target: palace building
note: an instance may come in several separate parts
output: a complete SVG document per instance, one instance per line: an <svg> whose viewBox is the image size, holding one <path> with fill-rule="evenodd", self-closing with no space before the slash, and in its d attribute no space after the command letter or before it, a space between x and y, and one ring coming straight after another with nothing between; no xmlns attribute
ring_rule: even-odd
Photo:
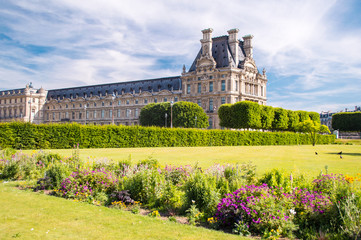
<svg viewBox="0 0 361 240"><path fill-rule="evenodd" d="M245 35L242 41L238 39L238 29L229 30L228 35L212 38L212 29L204 29L201 41L201 47L193 63L187 72L185 65L180 76L96 85L47 90L42 88L36 89L29 83L25 88L0 91L0 122L21 121L27 121L37 123L48 123L77 122L83 124L97 124L138 125L141 108L149 103L187 101L196 103L203 108L209 118L210 128L219 128L219 121L216 110L223 104L247 100L256 102L264 106L267 102L266 91L267 78L264 70L260 74L253 58L252 35Z"/></svg>

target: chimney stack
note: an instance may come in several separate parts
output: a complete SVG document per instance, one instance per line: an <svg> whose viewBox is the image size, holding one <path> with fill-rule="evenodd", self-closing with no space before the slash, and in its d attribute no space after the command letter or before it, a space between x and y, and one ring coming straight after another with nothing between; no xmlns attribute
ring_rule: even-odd
<svg viewBox="0 0 361 240"><path fill-rule="evenodd" d="M244 43L244 50L247 58L248 57L253 58L253 47L252 43L253 35L247 35L243 37Z"/></svg>
<svg viewBox="0 0 361 240"><path fill-rule="evenodd" d="M238 47L239 43L237 35L239 31L238 29L232 29L228 31L229 36L228 41L230 48L232 54L235 62L237 68L239 60L238 51Z"/></svg>
<svg viewBox="0 0 361 240"><path fill-rule="evenodd" d="M209 28L207 29L202 30L203 35L203 39L200 40L202 45L202 56L207 56L205 55L212 56L212 35L213 29L211 28Z"/></svg>

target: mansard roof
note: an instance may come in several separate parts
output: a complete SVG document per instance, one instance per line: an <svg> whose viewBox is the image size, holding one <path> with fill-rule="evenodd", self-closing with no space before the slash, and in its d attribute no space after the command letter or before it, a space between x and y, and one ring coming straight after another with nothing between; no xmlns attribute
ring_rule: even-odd
<svg viewBox="0 0 361 240"><path fill-rule="evenodd" d="M19 88L21 89L16 89L4 90L0 91L0 96L7 95L16 95L20 94L23 95L25 91L25 88Z"/></svg>
<svg viewBox="0 0 361 240"><path fill-rule="evenodd" d="M90 98L90 95L95 96L103 96L114 93L119 94L131 94L136 93L138 94L144 91L153 92L159 92L163 90L176 91L181 89L181 79L179 75L174 77L170 77L153 79L132 81L106 84L84 86L80 87L76 87L50 90L48 92L48 99L55 98L70 98L70 96L77 97L75 96L82 97L86 96Z"/></svg>
<svg viewBox="0 0 361 240"><path fill-rule="evenodd" d="M235 59L231 52L230 47L228 43L228 40L229 36L222 36L218 37L212 38L212 56L214 59L216 63L216 68L221 68L230 66L235 67L235 66L240 67L240 63L245 60L245 54L243 48L243 41L239 40L238 51L238 63L235 63ZM201 58L202 52L202 48L201 48L198 53L190 69L189 68L189 72L195 71L196 70L196 66L197 60Z"/></svg>

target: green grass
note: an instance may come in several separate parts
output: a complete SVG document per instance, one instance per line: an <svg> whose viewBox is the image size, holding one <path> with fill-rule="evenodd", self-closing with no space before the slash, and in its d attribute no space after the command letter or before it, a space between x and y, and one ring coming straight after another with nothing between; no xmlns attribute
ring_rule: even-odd
<svg viewBox="0 0 361 240"><path fill-rule="evenodd" d="M337 139L336 138L335 143L344 144L360 145L361 145L361 139Z"/></svg>
<svg viewBox="0 0 361 240"><path fill-rule="evenodd" d="M195 227L158 219L151 218L147 216L135 215L129 212L77 202L33 192L21 190L15 188L15 183L0 183L0 239L9 239L13 238L26 239L138 239L240 239L239 236L228 234L218 231Z"/></svg>
<svg viewBox="0 0 361 240"><path fill-rule="evenodd" d="M361 145L334 145L317 145L313 147L309 145L291 146L253 146L219 147L186 147L164 148L130 148L108 149L80 149L80 158L85 159L98 159L105 158L112 159L116 161L128 159L131 155L132 163L136 163L149 157L157 159L163 166L167 164L174 165L194 165L198 163L199 167L206 168L216 163L223 164L229 163L234 164L252 161L257 167L257 173L261 174L273 168L279 168L295 172L300 171L315 176L328 165L329 172L353 175L361 172ZM65 150L46 150L58 153L64 156L71 156L73 150L69 149ZM343 159L336 153L343 151ZM31 153L30 149L24 153ZM316 156L315 152L319 153Z"/></svg>

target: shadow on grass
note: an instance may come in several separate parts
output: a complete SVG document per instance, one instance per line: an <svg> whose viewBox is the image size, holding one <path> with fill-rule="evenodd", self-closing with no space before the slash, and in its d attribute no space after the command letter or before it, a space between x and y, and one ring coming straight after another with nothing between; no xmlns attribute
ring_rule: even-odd
<svg viewBox="0 0 361 240"><path fill-rule="evenodd" d="M335 155L339 155L354 156L361 156L361 153L352 153L342 152L342 154L339 154L339 152L330 152L325 154Z"/></svg>

